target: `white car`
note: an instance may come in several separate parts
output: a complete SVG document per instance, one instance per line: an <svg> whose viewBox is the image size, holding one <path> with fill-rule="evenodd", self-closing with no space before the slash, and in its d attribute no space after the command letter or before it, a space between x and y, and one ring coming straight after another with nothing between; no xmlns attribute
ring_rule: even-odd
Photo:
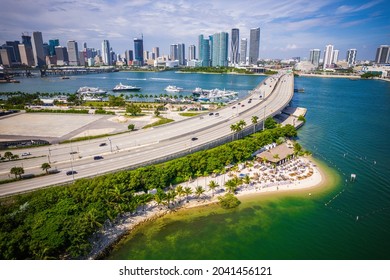
<svg viewBox="0 0 390 280"><path fill-rule="evenodd" d="M32 154L30 152L26 152L21 154L23 156L28 156Z"/></svg>

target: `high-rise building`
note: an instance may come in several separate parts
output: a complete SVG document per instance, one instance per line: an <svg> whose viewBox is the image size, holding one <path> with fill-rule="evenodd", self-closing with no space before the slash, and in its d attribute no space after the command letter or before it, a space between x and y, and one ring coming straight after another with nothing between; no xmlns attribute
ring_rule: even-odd
<svg viewBox="0 0 390 280"><path fill-rule="evenodd" d="M381 46L377 48L376 56L375 61L376 64L385 64L390 62L389 57L390 59L390 46L388 45L381 45Z"/></svg>
<svg viewBox="0 0 390 280"><path fill-rule="evenodd" d="M201 35L197 38L199 38L199 43L198 41L199 49L199 55L200 65L204 67L208 67L212 65L211 64L210 58L211 60L210 51L210 41L209 39L205 39L203 35Z"/></svg>
<svg viewBox="0 0 390 280"><path fill-rule="evenodd" d="M242 64L246 64L247 50L247 40L246 38L242 38L240 44L240 63Z"/></svg>
<svg viewBox="0 0 390 280"><path fill-rule="evenodd" d="M67 48L69 61L69 65L73 66L77 66L79 65L79 61L78 46L77 42L73 40L71 40L67 42Z"/></svg>
<svg viewBox="0 0 390 280"><path fill-rule="evenodd" d="M23 44L19 44L18 46L22 65L31 66L35 65L34 64L34 61L32 49L30 46Z"/></svg>
<svg viewBox="0 0 390 280"><path fill-rule="evenodd" d="M185 56L185 44L183 43L179 44L178 45L178 57L179 65L183 65L187 64L184 62L186 61Z"/></svg>
<svg viewBox="0 0 390 280"><path fill-rule="evenodd" d="M13 49L13 54L14 58L13 59L13 63L18 64L22 63L21 62L21 60L18 45L21 43L18 41L6 41L6 45L12 47Z"/></svg>
<svg viewBox="0 0 390 280"><path fill-rule="evenodd" d="M357 50L355 49L348 49L347 52L346 56L346 60L348 64L348 67L353 67L356 63Z"/></svg>
<svg viewBox="0 0 390 280"><path fill-rule="evenodd" d="M143 48L143 37L141 38L134 38L134 64L139 66L143 66L144 65Z"/></svg>
<svg viewBox="0 0 390 280"><path fill-rule="evenodd" d="M52 56L56 55L55 51L55 47L60 45L59 43L59 39L53 39L49 40L49 55Z"/></svg>
<svg viewBox="0 0 390 280"><path fill-rule="evenodd" d="M152 52L154 55L154 59L157 59L159 56L160 58L159 47L154 47L153 49L152 47Z"/></svg>
<svg viewBox="0 0 390 280"><path fill-rule="evenodd" d="M32 47L34 58L35 66L36 66L40 67L46 64L45 59L43 46L43 42L42 33L38 31L34 31L36 32L33 32L32 41Z"/></svg>
<svg viewBox="0 0 390 280"><path fill-rule="evenodd" d="M10 55L11 49L12 48L1 47L0 50L0 57L2 64L2 65L10 67L12 66L11 53Z"/></svg>
<svg viewBox="0 0 390 280"><path fill-rule="evenodd" d="M56 54L57 58L57 65L68 65L69 61L67 49L66 47L58 46L56 46L55 49Z"/></svg>
<svg viewBox="0 0 390 280"><path fill-rule="evenodd" d="M106 65L111 65L112 63L110 53L110 44L108 40L103 40L102 45L101 53L103 62Z"/></svg>
<svg viewBox="0 0 390 280"><path fill-rule="evenodd" d="M332 45L326 45L324 52L323 65L323 69L331 68L332 67L333 57L333 50L334 46Z"/></svg>
<svg viewBox="0 0 390 280"><path fill-rule="evenodd" d="M31 36L30 36L27 34L22 33L22 44L23 44L31 48L32 48Z"/></svg>
<svg viewBox="0 0 390 280"><path fill-rule="evenodd" d="M196 46L194 45L190 45L188 48L188 61L195 60L196 58Z"/></svg>
<svg viewBox="0 0 390 280"><path fill-rule="evenodd" d="M338 60L339 52L339 50L333 50L333 53L332 64L337 64Z"/></svg>
<svg viewBox="0 0 390 280"><path fill-rule="evenodd" d="M258 59L259 59L260 38L260 27L256 28L252 28L250 31L250 37L249 56L249 64L256 64Z"/></svg>
<svg viewBox="0 0 390 280"><path fill-rule="evenodd" d="M178 59L178 45L176 44L171 44L170 47L170 60L173 61L174 61Z"/></svg>
<svg viewBox="0 0 390 280"><path fill-rule="evenodd" d="M217 33L212 36L213 43L212 52L212 66L216 67L217 66L228 66L228 33L224 32L219 32L221 33Z"/></svg>
<svg viewBox="0 0 390 280"><path fill-rule="evenodd" d="M231 31L231 63L235 65L237 65L239 62L239 29L235 28L234 27Z"/></svg>
<svg viewBox="0 0 390 280"><path fill-rule="evenodd" d="M311 49L310 52L309 61L316 67L320 66L319 65L320 55L320 49Z"/></svg>

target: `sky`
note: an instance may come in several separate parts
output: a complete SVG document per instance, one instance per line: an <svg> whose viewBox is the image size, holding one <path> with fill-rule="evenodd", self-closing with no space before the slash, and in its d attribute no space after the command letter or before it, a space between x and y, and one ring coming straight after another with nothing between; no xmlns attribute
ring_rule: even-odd
<svg viewBox="0 0 390 280"><path fill-rule="evenodd" d="M249 38L250 29L260 27L260 58L286 59L298 56L302 58L308 57L310 49L320 49L322 55L325 45L331 44L340 51L339 59L345 59L347 49L353 48L357 49L357 60L374 60L377 48L381 45L390 45L390 6L388 0L366 1L362 0L161 0L35 0L2 0L0 12L0 45L6 41L21 40L21 34L42 31L44 43L51 39L59 39L61 45L66 46L67 40L77 40L80 50L85 41L90 48L101 49L101 42L107 39L115 52L120 54L134 49L133 39L142 35L144 39L144 50L151 51L153 47L160 47L160 54L169 54L169 46L172 44L185 43L187 53L189 44L198 45L198 37L201 33L206 36L221 32L228 32L230 37L232 28L240 28L240 38Z"/></svg>

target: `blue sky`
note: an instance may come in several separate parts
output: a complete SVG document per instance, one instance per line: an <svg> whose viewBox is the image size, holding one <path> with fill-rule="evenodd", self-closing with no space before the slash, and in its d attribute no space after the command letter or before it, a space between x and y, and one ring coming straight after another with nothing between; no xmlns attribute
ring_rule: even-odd
<svg viewBox="0 0 390 280"><path fill-rule="evenodd" d="M257 27L261 27L260 50L260 58L274 58L307 57L311 48L319 48L322 52L326 44L333 44L340 52L339 59L345 59L346 49L356 48L358 52L358 59L374 59L377 46L390 43L390 6L388 0L365 1L361 0L236 0L102 0L61 0L7 0L3 0L0 11L0 45L7 40L21 40L21 32L41 31L45 42L57 37L64 46L68 40L77 40L80 46L86 41L89 47L101 48L101 41L108 39L115 52L122 53L127 49L133 49L133 38L144 34L144 50L150 50L156 46L160 47L160 53L168 54L170 44L185 43L187 48L191 43L197 46L197 39L199 34L209 35L223 31L231 33L232 28L240 28L240 38L249 38L249 29Z"/></svg>

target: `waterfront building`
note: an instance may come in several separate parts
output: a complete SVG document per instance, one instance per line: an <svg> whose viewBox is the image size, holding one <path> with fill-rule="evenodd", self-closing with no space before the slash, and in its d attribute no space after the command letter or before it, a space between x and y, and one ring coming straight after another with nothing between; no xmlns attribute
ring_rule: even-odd
<svg viewBox="0 0 390 280"><path fill-rule="evenodd" d="M251 65L256 64L259 57L260 37L260 27L256 28L252 28L250 31L250 37L249 56L249 64Z"/></svg>
<svg viewBox="0 0 390 280"><path fill-rule="evenodd" d="M154 59L158 59L156 58L160 57L159 47L154 47L153 49L152 47L152 52L154 55Z"/></svg>
<svg viewBox="0 0 390 280"><path fill-rule="evenodd" d="M381 46L377 48L376 56L375 61L376 64L383 64L390 63L390 59L389 61L390 55L390 46L388 45L381 45Z"/></svg>
<svg viewBox="0 0 390 280"><path fill-rule="evenodd" d="M110 52L110 44L108 40L104 40L102 43L101 55L102 57L103 63L106 65L111 65L112 63Z"/></svg>
<svg viewBox="0 0 390 280"><path fill-rule="evenodd" d="M183 43L179 44L178 45L178 49L177 47L178 52L177 53L178 57L177 58L179 62L179 65L183 65L182 66L186 64L185 53L185 44Z"/></svg>
<svg viewBox="0 0 390 280"><path fill-rule="evenodd" d="M45 59L43 45L43 40L42 33L38 31L34 31L36 32L33 32L32 41L32 47L35 65L36 66L40 67L45 65Z"/></svg>
<svg viewBox="0 0 390 280"><path fill-rule="evenodd" d="M231 62L233 65L237 65L239 62L239 29L237 28L233 28L231 31Z"/></svg>
<svg viewBox="0 0 390 280"><path fill-rule="evenodd" d="M319 66L320 56L320 50L318 49L311 49L310 51L309 60L311 63L312 64L317 68Z"/></svg>
<svg viewBox="0 0 390 280"><path fill-rule="evenodd" d="M338 60L339 52L339 50L333 50L332 64L337 64Z"/></svg>
<svg viewBox="0 0 390 280"><path fill-rule="evenodd" d="M43 51L45 59L46 59L46 57L50 55L49 52L49 47L48 43L43 43Z"/></svg>
<svg viewBox="0 0 390 280"><path fill-rule="evenodd" d="M178 45L176 44L171 44L170 47L170 60L173 61L178 60Z"/></svg>
<svg viewBox="0 0 390 280"><path fill-rule="evenodd" d="M132 65L133 59L134 61L133 55L133 51L131 50L126 50L125 53L125 58L127 65Z"/></svg>
<svg viewBox="0 0 390 280"><path fill-rule="evenodd" d="M211 66L210 47L210 41L209 39L205 39L203 35L200 35L199 38L199 59L201 62L201 66L206 67L207 67Z"/></svg>
<svg viewBox="0 0 390 280"><path fill-rule="evenodd" d="M34 61L33 54L31 46L30 46L23 44L19 44L18 46L22 65L31 66L35 65L34 64Z"/></svg>
<svg viewBox="0 0 390 280"><path fill-rule="evenodd" d="M9 67L12 65L12 62L9 48L1 47L0 50L0 57L2 65Z"/></svg>
<svg viewBox="0 0 390 280"><path fill-rule="evenodd" d="M188 61L191 61L196 60L196 46L194 45L190 45L188 48Z"/></svg>
<svg viewBox="0 0 390 280"><path fill-rule="evenodd" d="M246 64L247 50L247 40L246 38L242 38L240 44L240 64L244 65Z"/></svg>
<svg viewBox="0 0 390 280"><path fill-rule="evenodd" d="M356 61L357 51L356 49L348 49L347 52L346 59L348 66L348 67L352 67L356 65Z"/></svg>
<svg viewBox="0 0 390 280"><path fill-rule="evenodd" d="M56 46L55 49L56 54L57 58L57 65L61 66L64 65L68 65L69 61L67 49L66 47L58 46Z"/></svg>
<svg viewBox="0 0 390 280"><path fill-rule="evenodd" d="M69 61L69 65L72 66L77 66L79 65L79 61L78 46L77 42L73 40L71 40L67 42L67 49Z"/></svg>
<svg viewBox="0 0 390 280"><path fill-rule="evenodd" d="M323 70L327 69L332 67L333 57L333 50L334 46L332 45L326 45L324 52L323 63Z"/></svg>
<svg viewBox="0 0 390 280"><path fill-rule="evenodd" d="M22 44L23 44L31 48L32 48L31 36L27 35L29 34L22 33Z"/></svg>
<svg viewBox="0 0 390 280"><path fill-rule="evenodd" d="M143 51L143 37L141 38L134 38L134 65L143 66L144 62Z"/></svg>
<svg viewBox="0 0 390 280"><path fill-rule="evenodd" d="M21 43L18 41L6 41L6 46L11 47L12 47L11 55L12 55L11 59L13 64L20 64L21 62L21 60L18 45Z"/></svg>
<svg viewBox="0 0 390 280"><path fill-rule="evenodd" d="M59 43L59 39L53 39L49 40L49 55L52 56L56 55L55 51L55 47L60 45Z"/></svg>
<svg viewBox="0 0 390 280"><path fill-rule="evenodd" d="M219 32L221 33L217 33L212 36L213 43L212 52L212 65L213 67L222 66L228 66L228 33L224 32Z"/></svg>

